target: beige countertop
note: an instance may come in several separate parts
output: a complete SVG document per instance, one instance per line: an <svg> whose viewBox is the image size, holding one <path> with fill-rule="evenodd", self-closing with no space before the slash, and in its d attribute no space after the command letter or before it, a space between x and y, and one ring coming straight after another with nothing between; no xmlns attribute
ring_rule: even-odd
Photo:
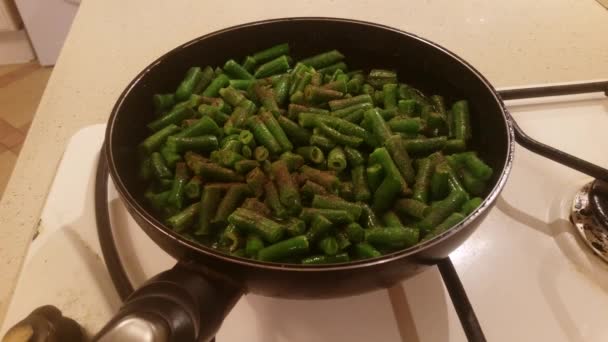
<svg viewBox="0 0 608 342"><path fill-rule="evenodd" d="M0 206L0 319L4 315L22 260L39 220L39 216L67 140L78 130L88 125L105 122L118 95L138 72L163 53L180 44L198 36L229 26L262 19L299 16L327 16L351 18L377 22L415 33L441 44L466 59L483 73L498 87L602 79L608 79L608 11L594 0L483 1L475 0L456 1L444 0L405 1L361 1L345 0L284 2L275 0L260 2L226 0L222 2L141 0L107 0L103 1L85 0L82 4L40 104L34 121Z"/></svg>

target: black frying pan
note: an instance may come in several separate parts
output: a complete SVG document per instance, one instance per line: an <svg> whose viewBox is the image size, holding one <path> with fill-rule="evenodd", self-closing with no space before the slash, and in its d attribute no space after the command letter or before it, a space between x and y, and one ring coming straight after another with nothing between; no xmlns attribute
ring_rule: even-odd
<svg viewBox="0 0 608 342"><path fill-rule="evenodd" d="M411 34L376 24L334 18L290 18L251 23L226 29L195 39L165 54L141 72L122 93L112 112L106 132L106 156L111 176L130 213L146 233L162 248L178 260L178 265L150 280L128 298L120 312L95 338L100 341L109 341L111 337L127 340L136 327L149 334L147 340L206 341L212 338L226 315L240 296L247 292L285 298L317 298L353 295L376 289L389 287L446 257L465 240L485 218L506 182L513 161L514 136L527 148L598 178L608 180L608 173L603 169L552 149L529 138L513 122L496 91L480 73L459 57L440 46ZM495 170L490 191L482 205L462 222L437 237L408 249L374 259L326 266L305 266L259 262L227 255L189 241L165 226L140 199L144 189L136 176L136 146L148 133L144 124L153 111L151 99L154 93L172 92L188 68L193 65L219 65L229 58L241 57L279 42L289 42L295 57L304 57L329 49L338 49L348 57L350 67L365 69L376 66L397 69L400 79L428 93L443 94L448 102L464 98L470 101L474 134L473 147Z"/></svg>

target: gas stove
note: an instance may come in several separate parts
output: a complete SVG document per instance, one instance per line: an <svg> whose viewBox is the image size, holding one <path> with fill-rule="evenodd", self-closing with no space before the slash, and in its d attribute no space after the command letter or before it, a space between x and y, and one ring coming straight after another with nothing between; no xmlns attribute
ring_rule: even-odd
<svg viewBox="0 0 608 342"><path fill-rule="evenodd" d="M486 338L492 341L608 341L608 329L604 321L608 314L608 265L583 237L582 223L576 225L577 202L591 178L517 146L512 173L494 208L477 231L449 257L469 299L451 301L448 289L437 268L432 268L388 289L348 298L298 301L248 295L239 301L225 321L216 338L218 342L231 341L274 342L291 341L467 341L467 322L458 320L464 305L470 305ZM38 233L32 242L0 335L40 305L52 304L80 323L90 335L98 331L120 307L121 300L104 261L96 228L95 177L105 125L85 127L72 138L63 157L40 219ZM508 101L508 109L525 132L542 142L599 165L608 166L608 155L597 145L606 139L604 133L608 123L608 100L604 94L595 93ZM173 266L175 261L152 242L129 215L110 180L107 186L109 220L121 261L130 282L136 287L152 276Z"/></svg>

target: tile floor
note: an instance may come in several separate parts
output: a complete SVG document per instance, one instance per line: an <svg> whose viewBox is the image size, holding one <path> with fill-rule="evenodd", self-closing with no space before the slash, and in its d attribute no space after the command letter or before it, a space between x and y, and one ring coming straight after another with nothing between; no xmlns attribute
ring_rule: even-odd
<svg viewBox="0 0 608 342"><path fill-rule="evenodd" d="M1 198L12 171L44 90L53 68L41 67L36 61L24 64L0 65L0 198Z"/></svg>

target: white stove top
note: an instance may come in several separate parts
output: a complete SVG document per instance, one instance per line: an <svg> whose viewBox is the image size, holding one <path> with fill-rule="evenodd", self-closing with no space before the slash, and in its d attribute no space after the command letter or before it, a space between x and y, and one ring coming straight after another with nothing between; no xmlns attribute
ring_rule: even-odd
<svg viewBox="0 0 608 342"><path fill-rule="evenodd" d="M495 207L479 229L451 256L488 341L608 341L608 266L591 252L579 238L568 219L569 212L575 192L591 179L586 176L529 152L518 146L511 176ZM74 136L66 150L40 220L40 233L32 243L0 335L38 306L51 303L83 325L90 334L100 329L120 306L120 299L115 291L102 258L96 231L94 205L94 184L96 165L105 125L86 127ZM391 289L343 299L295 301L248 295L241 299L227 318L216 341L284 342L289 341L466 341L465 336L437 269L432 268ZM608 99L602 96L582 95L538 100L510 101L509 108L521 127L534 138L599 165L608 166L608 155L599 145L605 146L608 123ZM174 261L154 244L137 226L126 210L110 181L109 194L111 218L122 260L133 283L137 286L153 275L172 266Z"/></svg>

